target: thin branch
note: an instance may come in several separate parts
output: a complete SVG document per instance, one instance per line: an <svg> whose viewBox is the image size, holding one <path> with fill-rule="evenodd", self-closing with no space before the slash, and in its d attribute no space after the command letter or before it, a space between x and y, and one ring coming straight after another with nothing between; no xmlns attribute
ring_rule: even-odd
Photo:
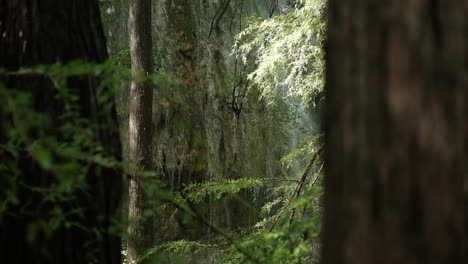
<svg viewBox="0 0 468 264"><path fill-rule="evenodd" d="M317 175L314 180L314 182L310 185L313 186L314 186L317 181L322 170L323 170L324 164L322 164L317 173Z"/></svg>
<svg viewBox="0 0 468 264"><path fill-rule="evenodd" d="M271 6L270 7L269 18L271 18L276 10L278 6L278 0L272 0Z"/></svg>
<svg viewBox="0 0 468 264"><path fill-rule="evenodd" d="M247 250L237 243L233 237L222 229L218 227L213 224L208 220L200 213L190 205L184 197L181 197L183 200L186 206L181 205L173 199L162 199L167 202L168 202L177 208L188 213L193 217L200 223L208 227L210 230L226 239L230 243L241 253L245 256L245 258L255 263L261 263L260 259L253 255Z"/></svg>
<svg viewBox="0 0 468 264"><path fill-rule="evenodd" d="M317 181L322 170L324 164L322 164L318 171L317 170L316 176L314 180L311 185L313 187ZM295 216L296 210L297 209L293 208L290 219L289 223L291 224ZM296 200L299 196L300 194L300 190L297 194L296 192ZM304 215L306 208L305 210L306 206L305 204L303 214Z"/></svg>
<svg viewBox="0 0 468 264"><path fill-rule="evenodd" d="M300 193L305 183L306 178L312 168L313 165L318 156L322 150L323 149L323 145L322 145L311 160L306 170L303 174L301 178L300 183L296 189L295 191L296 193L296 197L297 199L300 195Z"/></svg>
<svg viewBox="0 0 468 264"><path fill-rule="evenodd" d="M215 26L216 28L218 24L220 19L224 14L228 7L231 0L225 0L220 6L217 10L211 22L210 29L208 37L209 39Z"/></svg>
<svg viewBox="0 0 468 264"><path fill-rule="evenodd" d="M274 179L268 179L263 181L264 183L275 182L293 182L299 184L301 183L297 180L291 179L278 179L272 178Z"/></svg>
<svg viewBox="0 0 468 264"><path fill-rule="evenodd" d="M318 157L323 148L323 144L319 149L314 155L310 161L299 182L294 191L294 193L288 200L287 204L283 208L281 212L277 215L273 221L273 223L269 230L271 232L275 226L277 222L281 216L286 210L290 205L294 197L298 197L304 185L304 183L315 161Z"/></svg>
<svg viewBox="0 0 468 264"><path fill-rule="evenodd" d="M242 8L244 0L240 0L242 1L239 1L239 4L234 11L233 15L232 15L229 27L229 31L232 32L232 28L237 12L239 12L240 28L241 31L242 27Z"/></svg>

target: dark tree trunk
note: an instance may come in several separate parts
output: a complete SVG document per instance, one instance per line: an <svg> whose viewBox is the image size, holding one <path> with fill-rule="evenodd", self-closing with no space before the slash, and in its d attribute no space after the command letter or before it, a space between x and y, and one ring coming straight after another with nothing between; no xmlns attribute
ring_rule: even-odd
<svg viewBox="0 0 468 264"><path fill-rule="evenodd" d="M326 146L325 163L325 219L323 235L323 264L446 263L468 263L466 248L467 244L464 222L463 188L467 169L467 112L468 74L467 67L468 1L431 0L413 1L329 0L328 13L329 17L326 66L326 95L327 101L325 121Z"/></svg>
<svg viewBox="0 0 468 264"><path fill-rule="evenodd" d="M0 218L0 250L3 259L12 263L121 263L121 242L119 237L109 233L113 218L118 216L118 207L121 194L121 179L120 172L92 165L84 177L85 186L69 194L73 203L59 203L43 200L44 196L32 188L51 188L56 180L52 174L37 162L26 145L18 158L1 149L0 158L3 166L17 163L18 175L9 174L0 176L1 191L0 200L4 199L7 192L12 191L16 193L19 204L11 204ZM97 0L71 0L63 1L41 0L0 0L0 68L15 72L20 67L34 66L40 64L66 63L75 60L80 60L97 63L103 62L107 57L105 39L102 30ZM121 154L114 105L101 106L96 97L99 80L89 76L67 78L67 87L68 91L79 96L77 105L79 117L88 119L92 125L96 125L93 136L103 147L106 154L119 158ZM8 76L2 75L0 81L11 91L25 92L31 95L33 110L47 115L51 121L44 131L37 131L31 123L30 140L34 141L43 136L52 137L59 143L70 143L62 141L65 137L59 129L66 121L74 125L74 120L64 120L62 116L66 111L63 101L58 99L57 90L48 77L36 75L18 76ZM76 223L70 226L62 224L52 234L47 234L49 215L55 206L62 209L64 214L74 209L82 209L81 213L67 220ZM0 109L1 122L0 127L0 147L10 139L8 132L17 129L12 116L3 111L5 105L9 102L7 98L2 98ZM79 173L73 171L66 177L80 177ZM15 185L18 189L4 189ZM14 179L14 184L7 184L10 179ZM21 124L22 120L16 120Z"/></svg>
<svg viewBox="0 0 468 264"><path fill-rule="evenodd" d="M151 0L130 0L130 7L129 24L130 38L131 62L132 74L134 78L131 83L129 113L129 163L131 175L129 182L129 217L128 240L128 256L130 261L135 261L144 254L146 250L151 248L154 234L152 224L152 218L144 215L145 209L152 210L148 205L149 201L146 196L144 185L144 177L139 173L151 169L152 139L153 128L152 127L152 115L153 89L151 83L147 80L142 80L143 77L153 74L154 68L152 49L151 30Z"/></svg>

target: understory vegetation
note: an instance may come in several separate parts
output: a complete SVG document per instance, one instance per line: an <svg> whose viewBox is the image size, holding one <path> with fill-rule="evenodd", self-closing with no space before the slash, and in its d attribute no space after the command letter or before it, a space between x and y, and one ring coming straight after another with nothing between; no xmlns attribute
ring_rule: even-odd
<svg viewBox="0 0 468 264"><path fill-rule="evenodd" d="M320 248L319 238L322 212L321 199L322 195L323 141L319 127L320 106L323 102L324 69L323 50L325 19L325 2L316 0L299 0L280 6L268 19L255 14L248 17L241 30L237 32L230 48L230 61L235 63L234 74L224 73L222 83L227 85L223 95L228 103L226 118L234 114L234 128L229 135L222 132L220 144L231 135L233 141L218 154L233 157L232 163L214 159L193 157L200 153L195 148L186 153L186 160L180 159L178 163L195 161L189 166L192 174L202 171L210 176L180 182L175 185L163 176L171 170L161 167L130 176L126 159L128 127L124 116L128 115L127 101L118 96L128 93L128 83L135 79L152 83L156 94L155 115L165 116L170 120L157 121L156 130L164 124L169 126L171 140L190 130L189 144L204 148L210 136L206 124L198 125L180 115L167 115L168 111L188 113L198 110L192 106L191 83L169 71L170 51L158 49L153 58L157 73L150 75L132 75L130 68L130 50L125 48L114 54L104 63L94 63L78 60L66 63L25 66L14 71L2 69L0 74L5 82L0 84L0 96L5 99L0 112L3 121L1 128L2 136L0 173L11 175L0 180L5 190L0 200L0 221L8 215L26 214L34 219L27 224L26 238L29 243L46 250L47 239L63 228L76 228L96 235L109 234L121 237L125 242L127 226L133 219L126 219L126 195L111 219L101 220L111 222L107 229L83 225L83 219L89 209L76 206L83 197L90 199L94 194L89 185L99 181L89 180L90 172L97 178L111 170L124 177L143 177L145 184L146 209L142 216L157 222L166 221L159 226L177 225L179 231L160 229L156 233L179 232L175 238L158 240L140 258L132 262L181 263L318 263ZM38 78L52 86L49 105L59 104L63 112L52 117L47 107L37 110L38 98L33 98L30 91L8 89L8 80L12 78ZM43 183L30 182L22 178L21 161L25 156L49 176ZM83 101L83 90L69 84L82 81L97 82L95 99L98 107L89 114ZM105 139L96 131L118 129L113 122L116 98L121 138ZM109 153L104 145L115 144L121 140L123 149L123 161L118 153ZM264 142L266 137L276 149L260 148L257 144ZM88 248L88 257L98 262L99 257ZM126 245L123 242L123 261L128 263ZM29 209L27 199L34 199L39 202ZM157 160L154 164L169 164L175 161ZM314 131L304 120L313 122ZM170 110L170 104L176 105L176 110ZM226 214L223 220L218 214Z"/></svg>
<svg viewBox="0 0 468 264"><path fill-rule="evenodd" d="M0 263L135 264L207 264L285 264L294 263L349 264L468 264L468 49L468 2L435 0L404 1L276 0L0 0Z"/></svg>
<svg viewBox="0 0 468 264"><path fill-rule="evenodd" d="M0 254L2 263L133 264L174 263L265 264L313 263L328 264L416 264L468 264L468 66L468 1L420 0L416 1L264 0L0 0Z"/></svg>

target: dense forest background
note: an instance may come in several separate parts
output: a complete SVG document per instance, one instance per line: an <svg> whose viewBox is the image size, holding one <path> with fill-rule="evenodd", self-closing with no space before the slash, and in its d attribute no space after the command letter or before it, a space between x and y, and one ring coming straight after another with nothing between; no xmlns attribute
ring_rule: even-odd
<svg viewBox="0 0 468 264"><path fill-rule="evenodd" d="M468 5L465 1L404 1L270 0L24 0L0 0L0 177L0 250L8 263L408 263L468 263L467 137Z"/></svg>

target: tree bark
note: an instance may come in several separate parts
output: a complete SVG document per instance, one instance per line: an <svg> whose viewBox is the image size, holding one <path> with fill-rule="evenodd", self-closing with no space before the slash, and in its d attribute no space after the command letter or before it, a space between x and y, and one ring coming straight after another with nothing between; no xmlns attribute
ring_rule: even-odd
<svg viewBox="0 0 468 264"><path fill-rule="evenodd" d="M17 120L21 124L15 124L12 115L3 110L9 99L3 98L0 107L0 115L2 119L0 126L0 158L2 165L17 166L17 174L5 174L0 176L0 202L7 192L14 192L18 200L18 204L11 204L0 218L0 250L5 259L9 259L16 263L121 263L121 238L109 233L114 217L118 217L118 209L121 192L121 179L120 172L95 165L91 165L84 180L86 187L75 189L69 194L71 202L58 202L44 200L44 196L34 188L54 191L57 176L38 164L29 151L22 150L16 158L2 148L11 138L9 132L20 129L17 125L31 126L28 135L33 142L45 137L52 138L59 144L68 144L59 128L65 124L76 125L73 120L62 118L67 110L50 78L38 75L1 75L0 81L10 91L30 94L32 111L46 115L50 120L50 125L42 124L41 130L32 124L24 124L25 120ZM106 45L96 0L71 0L63 1L41 0L0 0L0 67L8 71L16 71L21 67L31 67L42 64L66 63L75 60L83 60L88 62L101 63L107 58ZM90 76L68 77L64 88L70 93L78 95L76 112L83 118L89 121L98 144L103 146L105 154L119 158L121 154L114 104L104 105L96 98L100 79ZM82 213L66 218L75 225L67 226L63 223L55 230L49 234L51 228L48 223L53 208L59 208L65 215L75 209ZM52 162L56 165L68 165L59 158L53 157ZM73 171L63 177L84 177L77 172ZM22 143L19 149L28 149L28 144ZM69 162L84 163L78 159ZM13 184L3 184L12 179Z"/></svg>
<svg viewBox="0 0 468 264"><path fill-rule="evenodd" d="M152 115L153 89L150 81L144 79L144 77L153 74L154 68L151 33L151 0L130 0L130 6L129 23L131 58L131 65L133 78L130 91L129 112L129 163L131 176L129 182L129 216L128 239L128 256L130 261L137 261L152 245L154 235L151 217L144 216L145 210L151 210L144 186L145 182L141 172L151 169L152 139L153 128L152 127Z"/></svg>
<svg viewBox="0 0 468 264"><path fill-rule="evenodd" d="M323 234L322 264L418 263L468 263L464 204L463 199L467 170L467 139L468 73L467 68L468 2L433 0L410 1L330 0L328 8L329 23L326 50L326 96L327 100L325 122L326 147L325 162L325 218Z"/></svg>

